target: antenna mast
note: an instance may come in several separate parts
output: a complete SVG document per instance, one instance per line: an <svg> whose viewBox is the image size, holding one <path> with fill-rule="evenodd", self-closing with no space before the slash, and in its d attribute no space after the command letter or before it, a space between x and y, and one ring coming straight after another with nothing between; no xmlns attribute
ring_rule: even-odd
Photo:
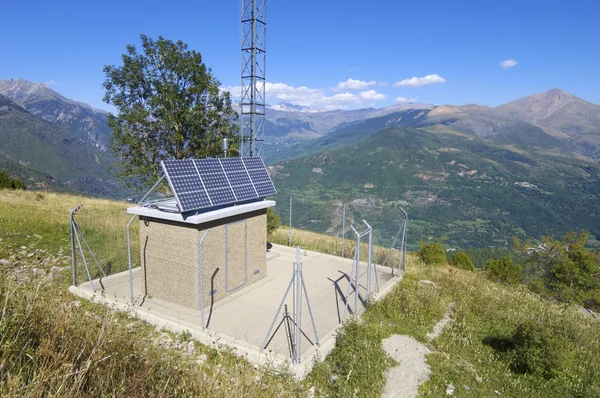
<svg viewBox="0 0 600 398"><path fill-rule="evenodd" d="M264 142L265 100L265 75L266 45L266 0L241 0L242 5L241 16L241 97L240 156L261 156Z"/></svg>

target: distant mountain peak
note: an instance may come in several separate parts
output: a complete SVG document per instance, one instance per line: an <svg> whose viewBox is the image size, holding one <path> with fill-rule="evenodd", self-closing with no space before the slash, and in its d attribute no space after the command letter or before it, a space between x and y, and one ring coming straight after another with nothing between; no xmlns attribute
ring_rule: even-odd
<svg viewBox="0 0 600 398"><path fill-rule="evenodd" d="M287 112L319 112L317 111L307 107L290 103L284 102L280 102L280 103L273 105L268 105L268 109L269 108L273 110Z"/></svg>
<svg viewBox="0 0 600 398"><path fill-rule="evenodd" d="M67 98L42 83L37 83L22 79L0 80L0 93L39 118L65 128L75 136L94 147L106 151L108 146L110 131L107 125L105 112L93 109L90 105Z"/></svg>

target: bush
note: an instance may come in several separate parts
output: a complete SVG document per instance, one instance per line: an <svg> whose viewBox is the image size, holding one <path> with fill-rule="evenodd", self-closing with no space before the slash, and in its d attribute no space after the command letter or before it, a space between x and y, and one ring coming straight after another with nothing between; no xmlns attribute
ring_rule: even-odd
<svg viewBox="0 0 600 398"><path fill-rule="evenodd" d="M547 379L557 376L567 363L570 350L570 341L555 330L557 329L546 323L535 320L529 320L519 324L511 337L511 349L510 353L512 370L518 373L539 375Z"/></svg>
<svg viewBox="0 0 600 398"><path fill-rule="evenodd" d="M274 213L272 209L268 207L267 212L267 230L268 234L270 234L281 226L280 216Z"/></svg>
<svg viewBox="0 0 600 398"><path fill-rule="evenodd" d="M10 186L11 181L8 175L5 170L0 170L0 189L3 188L9 188Z"/></svg>
<svg viewBox="0 0 600 398"><path fill-rule="evenodd" d="M474 265L471 259L465 251L459 251L451 258L449 262L452 266L466 270L470 271L474 271L475 269Z"/></svg>
<svg viewBox="0 0 600 398"><path fill-rule="evenodd" d="M25 190L26 188L26 186L24 182L17 178L13 178L10 185L12 189Z"/></svg>
<svg viewBox="0 0 600 398"><path fill-rule="evenodd" d="M443 265L447 263L446 254L441 242L437 241L433 241L435 242L427 243L421 242L421 246L418 255L420 260L427 264L434 265Z"/></svg>
<svg viewBox="0 0 600 398"><path fill-rule="evenodd" d="M520 266L514 263L510 257L507 256L502 259L496 260L489 260L485 266L485 272L488 278L493 281L514 285L520 283Z"/></svg>
<svg viewBox="0 0 600 398"><path fill-rule="evenodd" d="M25 190L26 186L23 181L17 178L10 179L6 171L2 170L0 170L0 189L4 188L17 189Z"/></svg>

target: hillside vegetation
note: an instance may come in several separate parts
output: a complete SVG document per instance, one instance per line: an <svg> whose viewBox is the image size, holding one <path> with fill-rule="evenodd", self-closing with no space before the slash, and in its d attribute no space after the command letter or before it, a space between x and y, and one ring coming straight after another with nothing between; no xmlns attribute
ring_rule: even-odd
<svg viewBox="0 0 600 398"><path fill-rule="evenodd" d="M423 342L450 302L456 302L453 319L442 335L432 342L433 353L427 357L433 374L421 388L421 395L443 396L447 385L454 384L458 396L562 397L566 396L593 397L600 395L600 370L597 365L597 354L600 350L600 320L574 306L544 299L522 286L510 287L489 281L484 273L424 264L411 255L404 279L385 299L369 308L362 323L349 323L340 334L335 350L302 382L295 381L285 372L273 372L265 368L256 368L232 352L220 352L190 341L186 334L175 335L157 330L143 322L71 296L66 289L70 282L70 263L68 229L68 211L78 203L84 203L77 219L103 265L111 261L114 272L125 268L125 203L48 193L0 190L0 291L0 345L0 396L256 396L306 396L310 388L319 396L355 396L378 397L385 386L384 372L392 363L385 357L381 341L391 334L407 334ZM296 233L296 243L306 247L332 241L326 236ZM419 283L422 279L436 283Z"/></svg>
<svg viewBox="0 0 600 398"><path fill-rule="evenodd" d="M524 148L503 145L483 139L458 133L438 126L434 128L389 127L363 140L276 164L272 169L280 203L286 202L291 194L297 204L293 212L293 225L321 232L332 230L337 234L341 231L339 200L355 208L354 218L365 218L387 239L394 236L400 223L398 205L407 209L411 220L409 241L414 247L420 241L444 236L446 245L462 248L506 247L514 236L540 239L544 235L563 235L574 227L591 231L590 244L600 233L600 213L597 205L600 200L600 167L597 163L533 147ZM290 216L286 205L277 209L284 221ZM368 203L373 209L368 211L361 203Z"/></svg>

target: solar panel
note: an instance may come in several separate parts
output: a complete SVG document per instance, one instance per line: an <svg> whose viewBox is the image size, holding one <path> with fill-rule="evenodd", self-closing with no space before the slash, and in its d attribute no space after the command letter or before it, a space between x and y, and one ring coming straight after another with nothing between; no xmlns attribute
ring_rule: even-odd
<svg viewBox="0 0 600 398"><path fill-rule="evenodd" d="M201 160L195 160L196 166L201 177L205 185L208 194L214 206L237 202L231 186L221 164L220 159L216 158L206 158Z"/></svg>
<svg viewBox="0 0 600 398"><path fill-rule="evenodd" d="M193 160L166 160L162 163L164 172L167 176L171 189L182 212L205 207L210 207L212 204L207 194L204 186L197 171Z"/></svg>
<svg viewBox="0 0 600 398"><path fill-rule="evenodd" d="M221 159L221 163L228 177L235 195L238 201L242 201L257 198L258 194L253 184L241 158L226 158Z"/></svg>
<svg viewBox="0 0 600 398"><path fill-rule="evenodd" d="M183 160L166 160L162 162L162 167L178 205L179 209L182 213L199 209L245 201L264 197L277 193L261 158L256 157L248 158L208 158L196 160L191 159Z"/></svg>
<svg viewBox="0 0 600 398"><path fill-rule="evenodd" d="M242 159L246 167L259 197L265 197L276 193L275 188L268 174L262 158L258 157L248 157Z"/></svg>

